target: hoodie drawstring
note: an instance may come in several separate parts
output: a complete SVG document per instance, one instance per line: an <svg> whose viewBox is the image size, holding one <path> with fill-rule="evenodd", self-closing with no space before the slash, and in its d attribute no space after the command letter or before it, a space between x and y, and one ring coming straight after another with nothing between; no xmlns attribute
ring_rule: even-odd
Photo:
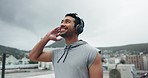
<svg viewBox="0 0 148 78"><path fill-rule="evenodd" d="M58 64L64 55L65 55L63 62L64 63L67 57L69 49L71 48L71 44L69 47L67 45L66 48L65 47L64 52L60 58L57 62ZM66 56L65 54L66 52ZM68 48L67 49L67 47L68 47Z"/></svg>

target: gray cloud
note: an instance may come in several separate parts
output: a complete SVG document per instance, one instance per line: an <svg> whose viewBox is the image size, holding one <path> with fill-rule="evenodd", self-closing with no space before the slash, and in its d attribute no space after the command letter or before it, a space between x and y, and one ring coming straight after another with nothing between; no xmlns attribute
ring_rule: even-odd
<svg viewBox="0 0 148 78"><path fill-rule="evenodd" d="M0 38L1 36L0 44L8 46L10 46L22 49L31 49L40 39L42 37L49 31L60 24L61 19L63 19L64 15L69 12L76 12L80 15L79 16L83 18L85 22L85 29L80 38L85 40L89 42L91 45L100 47L103 46L113 46L129 44L135 43L139 43L148 42L148 36L147 38L148 32L148 27L147 29L148 23L148 10L147 12L148 6L148 1L146 0L130 0L126 1L120 0L109 0L105 1L101 0L89 0L85 1L75 0L63 0L59 1L55 0L42 0L44 1L38 0L0 0Z"/></svg>

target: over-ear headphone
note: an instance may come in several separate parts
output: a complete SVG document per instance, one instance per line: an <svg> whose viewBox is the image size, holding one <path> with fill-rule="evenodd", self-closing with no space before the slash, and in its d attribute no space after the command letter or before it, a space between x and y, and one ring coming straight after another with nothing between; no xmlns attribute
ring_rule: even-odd
<svg viewBox="0 0 148 78"><path fill-rule="evenodd" d="M75 25L76 33L77 34L81 34L83 31L84 26L84 22L81 18L80 20L80 24Z"/></svg>

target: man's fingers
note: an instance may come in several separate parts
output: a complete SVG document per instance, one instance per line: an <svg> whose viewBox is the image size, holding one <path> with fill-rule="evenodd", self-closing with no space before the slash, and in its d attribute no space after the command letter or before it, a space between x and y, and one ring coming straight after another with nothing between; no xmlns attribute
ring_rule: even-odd
<svg viewBox="0 0 148 78"><path fill-rule="evenodd" d="M56 34L60 32L60 27L56 27L56 28L46 34Z"/></svg>
<svg viewBox="0 0 148 78"><path fill-rule="evenodd" d="M54 29L56 30L54 31L59 31L60 29L60 27L58 27Z"/></svg>

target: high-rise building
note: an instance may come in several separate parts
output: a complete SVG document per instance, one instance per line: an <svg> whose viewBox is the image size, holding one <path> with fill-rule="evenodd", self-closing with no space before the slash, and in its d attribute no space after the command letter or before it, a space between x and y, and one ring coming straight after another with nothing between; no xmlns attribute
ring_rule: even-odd
<svg viewBox="0 0 148 78"><path fill-rule="evenodd" d="M148 54L147 54L143 56L144 66L144 70L148 70Z"/></svg>
<svg viewBox="0 0 148 78"><path fill-rule="evenodd" d="M126 56L126 63L129 64L135 64L136 69L139 70L144 70L144 64L143 55L130 55Z"/></svg>

